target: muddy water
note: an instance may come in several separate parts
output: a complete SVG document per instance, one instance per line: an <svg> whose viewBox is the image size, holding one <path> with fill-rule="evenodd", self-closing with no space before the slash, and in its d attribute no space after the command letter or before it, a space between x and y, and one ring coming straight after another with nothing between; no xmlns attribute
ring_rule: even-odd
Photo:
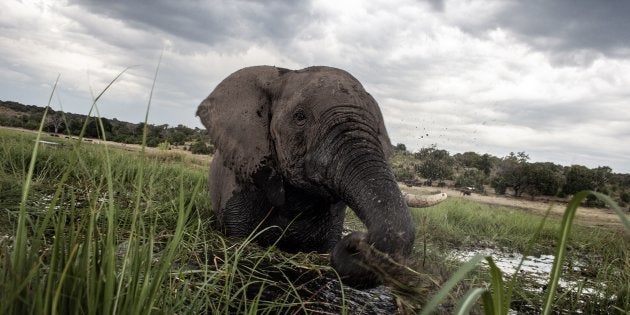
<svg viewBox="0 0 630 315"><path fill-rule="evenodd" d="M555 258L554 255L543 255L539 256L526 256L518 272L520 278L525 280L524 282L528 284L524 289L531 292L539 294L546 294L545 289L548 283L553 263ZM584 278L580 279L566 279L567 271L573 271L572 274L578 274L585 269L586 265L582 262L573 260L563 268L563 275L559 282L559 290L563 292L572 292L582 297L582 303L594 297L613 300L617 297L615 296L606 296L603 292L606 288L604 283L594 283ZM466 262L476 255L491 256L496 264L501 270L504 276L504 281L509 281L512 275L516 272L523 255L517 252L510 252L495 248L476 248L474 249L455 250L450 253L451 257L462 262ZM483 266L487 268L487 262L483 259Z"/></svg>

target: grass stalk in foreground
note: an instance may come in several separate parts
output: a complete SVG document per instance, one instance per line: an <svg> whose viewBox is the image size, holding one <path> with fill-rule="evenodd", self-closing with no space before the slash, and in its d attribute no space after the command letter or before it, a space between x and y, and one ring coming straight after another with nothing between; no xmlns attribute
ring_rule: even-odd
<svg viewBox="0 0 630 315"><path fill-rule="evenodd" d="M147 126L149 113L156 81L162 56L161 54L157 65L148 98L144 122L141 149L139 159L139 169L136 178L137 184L136 188L137 192L135 199L135 206L133 210L131 222L131 229L129 233L129 242L133 241L137 242L136 235L136 227L138 222L138 218L140 210L141 200L142 195L141 190L144 185L144 172L146 159L145 158L145 152L148 130ZM131 246L128 246L124 254L123 263L121 273L124 274L127 267L127 263L129 258ZM120 281L117 290L117 295L121 294L123 281ZM114 304L115 309L117 306L118 300L116 300ZM104 128L103 133L104 135Z"/></svg>
<svg viewBox="0 0 630 315"><path fill-rule="evenodd" d="M578 193L571 199L563 216L558 244L550 276L549 284L547 286L547 294L544 301L542 313L546 315L551 313L554 305L554 299L557 289L562 270L563 263L566 257L567 248L570 232L577 209L582 201L590 194L594 195L599 199L604 202L614 211L618 214L627 232L630 232L630 223L628 219L615 202L606 195L592 191L583 191Z"/></svg>
<svg viewBox="0 0 630 315"><path fill-rule="evenodd" d="M35 163L39 147L42 132L47 113L59 80L59 75L56 79L39 127L32 153L25 182L23 186L22 195L20 203L16 232L14 240L13 251L10 261L13 273L16 281L24 281L18 285L18 290L13 291L13 294L21 295L31 278L35 276L33 270L37 266L27 263L31 261L27 241L28 237L27 230L27 221L26 204L29 194L35 167Z"/></svg>

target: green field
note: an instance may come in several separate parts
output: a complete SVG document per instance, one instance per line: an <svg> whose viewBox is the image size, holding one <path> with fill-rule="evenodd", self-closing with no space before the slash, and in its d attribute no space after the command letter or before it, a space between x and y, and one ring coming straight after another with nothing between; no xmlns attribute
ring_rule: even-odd
<svg viewBox="0 0 630 315"><path fill-rule="evenodd" d="M194 313L307 313L320 308L311 293L321 280L331 275L327 255L305 254L287 254L273 248L259 248L247 240L227 240L212 229L211 203L207 193L207 163L192 162L186 155L167 152L130 152L114 147L42 135L42 139L59 144L40 144L33 161L35 134L0 128L0 314L70 314L153 313L157 314ZM389 283L406 311L419 311L463 263L452 256L454 250L485 249L541 255L555 253L561 226L559 221L550 219L539 229L542 218L510 209L484 205L458 198L451 198L435 207L412 210L418 229L414 256L403 278ZM557 311L593 313L624 313L630 309L630 264L627 232L574 226L570 234L562 277L570 281L570 286L558 289L552 305ZM436 312L451 313L470 288L489 288L496 297L492 273L482 266L463 276ZM537 313L544 303L545 290L532 291L532 282L518 278L512 295L512 307ZM363 227L349 210L347 226L355 230ZM340 304L327 308L342 312L349 309L340 295ZM484 312L481 299L473 305L474 312Z"/></svg>

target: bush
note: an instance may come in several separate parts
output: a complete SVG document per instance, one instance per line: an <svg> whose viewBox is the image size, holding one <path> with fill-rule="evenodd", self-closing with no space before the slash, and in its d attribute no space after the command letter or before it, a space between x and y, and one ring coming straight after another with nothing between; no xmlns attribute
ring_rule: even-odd
<svg viewBox="0 0 630 315"><path fill-rule="evenodd" d="M623 201L625 203L629 203L630 201L630 193L629 193L625 191L621 193L620 196L621 201Z"/></svg>
<svg viewBox="0 0 630 315"><path fill-rule="evenodd" d="M159 143L158 148L161 150L165 150L163 151L170 150L171 150L171 146L169 142L168 141L164 141L164 142Z"/></svg>
<svg viewBox="0 0 630 315"><path fill-rule="evenodd" d="M149 147L156 147L160 144L159 139L155 138L149 138L148 140L147 138L146 146Z"/></svg>
<svg viewBox="0 0 630 315"><path fill-rule="evenodd" d="M491 187L493 187L495 191L495 193L499 195L503 195L506 193L508 185L507 184L501 177L494 177L491 183Z"/></svg>
<svg viewBox="0 0 630 315"><path fill-rule="evenodd" d="M213 146L206 145L203 141L197 140L192 144L191 143L190 149L191 153L196 154L213 154L215 150Z"/></svg>
<svg viewBox="0 0 630 315"><path fill-rule="evenodd" d="M393 167L392 168L393 174L397 181L404 181L413 180L414 178L414 174L413 170L403 166L397 166Z"/></svg>

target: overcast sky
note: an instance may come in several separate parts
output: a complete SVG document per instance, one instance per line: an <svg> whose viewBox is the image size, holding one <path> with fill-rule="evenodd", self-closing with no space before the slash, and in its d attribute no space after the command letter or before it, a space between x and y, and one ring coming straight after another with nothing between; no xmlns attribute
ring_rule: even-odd
<svg viewBox="0 0 630 315"><path fill-rule="evenodd" d="M453 153L472 151L503 157L511 152L526 151L533 161L551 161L564 165L611 166L614 172L630 172L630 1L550 0L505 1L329 0L297 1L104 1L96 0L50 1L0 1L0 99L45 106L55 79L61 73L60 87L51 107L87 115L91 102L90 90L97 93L124 68L131 67L99 102L101 116L134 122L143 121L154 73L161 51L163 55L149 118L149 123L202 127L194 113L197 106L225 76L243 67L263 64L298 69L313 65L326 65L342 68L357 77L380 104L392 143L403 143L412 151L434 144Z"/></svg>

